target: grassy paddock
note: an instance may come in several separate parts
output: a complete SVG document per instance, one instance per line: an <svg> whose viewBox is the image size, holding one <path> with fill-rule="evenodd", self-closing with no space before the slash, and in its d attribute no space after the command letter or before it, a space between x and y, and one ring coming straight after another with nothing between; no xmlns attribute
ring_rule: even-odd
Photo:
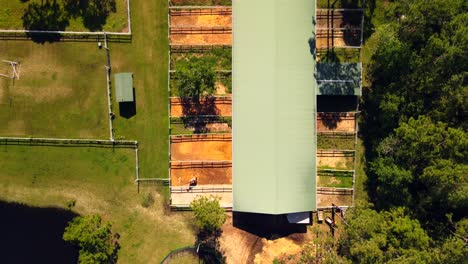
<svg viewBox="0 0 468 264"><path fill-rule="evenodd" d="M62 0L53 1L49 0L31 0L27 1L13 0L0 0L0 29L13 29L20 30L24 29L45 30L87 31L100 31L121 32L127 30L127 7L126 0L110 0L108 6L100 4L93 4L94 2L99 3L99 0L90 0L88 6L77 7L64 5L66 2ZM22 17L30 17L30 19L26 19ZM31 13L31 16L26 15ZM72 3L74 1L67 1Z"/></svg>
<svg viewBox="0 0 468 264"><path fill-rule="evenodd" d="M354 134L349 137L332 137L325 135L318 135L317 138L317 148L320 149L335 149L346 150L350 150L354 149Z"/></svg>
<svg viewBox="0 0 468 264"><path fill-rule="evenodd" d="M76 200L76 205L72 210L79 214L91 214L98 213L113 224L113 230L121 235L120 242L122 248L119 254L119 263L157 263L172 249L192 244L194 240L194 233L189 225L190 214L166 212L162 204L163 196L153 188L143 188L138 194L134 180L134 151L122 149L80 148L9 146L0 146L0 200L18 202L37 207L55 207L66 208L69 201ZM154 203L142 205L149 191L152 195Z"/></svg>
<svg viewBox="0 0 468 264"><path fill-rule="evenodd" d="M47 43L42 45L27 41L0 41L1 59L21 61L21 75L19 80L13 80L0 77L0 124L0 135L5 136L65 137L82 138L108 138L106 78L105 70L106 56L105 51L98 49L96 43L73 43L69 42ZM4 63L1 68L3 72L8 69Z"/></svg>
<svg viewBox="0 0 468 264"><path fill-rule="evenodd" d="M325 187L346 188L353 188L353 181L352 183L353 178L352 177L344 176L318 176L318 187Z"/></svg>

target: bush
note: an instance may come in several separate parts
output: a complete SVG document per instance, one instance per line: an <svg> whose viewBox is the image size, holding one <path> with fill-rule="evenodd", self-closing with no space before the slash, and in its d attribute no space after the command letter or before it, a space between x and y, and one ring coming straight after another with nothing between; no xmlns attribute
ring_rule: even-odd
<svg viewBox="0 0 468 264"><path fill-rule="evenodd" d="M213 233L221 228L226 219L225 210L221 207L219 202L220 198L213 196L208 197L204 196L199 196L192 201L190 205L195 215L197 228L198 227L202 232Z"/></svg>

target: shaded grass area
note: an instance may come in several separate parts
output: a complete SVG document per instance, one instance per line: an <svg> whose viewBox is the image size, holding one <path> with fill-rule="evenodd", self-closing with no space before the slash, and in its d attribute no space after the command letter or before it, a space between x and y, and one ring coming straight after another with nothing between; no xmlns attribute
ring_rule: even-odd
<svg viewBox="0 0 468 264"><path fill-rule="evenodd" d="M179 6L190 5L194 6L198 5L203 6L211 6L216 5L227 6L231 6L232 4L232 0L171 0L170 3L172 5Z"/></svg>
<svg viewBox="0 0 468 264"><path fill-rule="evenodd" d="M114 232L120 233L120 243L122 247L119 253L119 263L157 263L172 249L194 243L194 233L188 224L189 214L167 212L163 204L163 196L156 191L153 196L155 202L144 208L143 202L147 192L156 190L144 188L141 193L137 193L134 181L134 151L121 149L117 150L94 148L29 147L21 146L0 146L0 200L20 202L32 207L46 208L51 207L65 208L71 200L75 200L77 204L73 208L74 212L82 215L98 213L102 215L104 220L112 222ZM23 252L34 249L25 248L31 244L25 243L22 248ZM38 228L41 225L32 225Z"/></svg>
<svg viewBox="0 0 468 264"><path fill-rule="evenodd" d="M0 41L1 58L21 62L20 79L15 80L0 78L0 124L0 135L9 136L60 137L87 138L107 138L108 134L105 64L105 51L99 49L95 43L74 43L64 42L40 45L29 41Z"/></svg>
<svg viewBox="0 0 468 264"><path fill-rule="evenodd" d="M24 29L39 30L56 30L79 31L103 31L120 32L127 28L127 7L126 0L111 0L69 1L59 0L55 1L49 0L31 0L27 1L13 0L0 0L0 29L15 29L20 30Z"/></svg>
<svg viewBox="0 0 468 264"><path fill-rule="evenodd" d="M354 135L342 137L333 137L326 135L319 135L321 134L317 135L317 148L320 149L332 149L349 150L353 150L354 148Z"/></svg>
<svg viewBox="0 0 468 264"><path fill-rule="evenodd" d="M354 188L355 190L355 198L360 200L364 200L367 201L368 199L368 195L366 187L367 179L366 171L365 168L366 164L365 151L363 143L361 139L358 139L358 141L356 151L356 165L355 169L356 173L356 180Z"/></svg>

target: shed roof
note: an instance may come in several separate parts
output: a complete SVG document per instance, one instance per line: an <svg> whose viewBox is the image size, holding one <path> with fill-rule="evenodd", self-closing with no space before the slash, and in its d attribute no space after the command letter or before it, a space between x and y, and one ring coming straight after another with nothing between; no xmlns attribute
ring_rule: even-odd
<svg viewBox="0 0 468 264"><path fill-rule="evenodd" d="M114 76L115 80L115 84L116 98L117 102L132 102L134 101L133 90L133 74L131 73L116 73Z"/></svg>
<svg viewBox="0 0 468 264"><path fill-rule="evenodd" d="M317 95L354 95L359 96L362 94L361 89L361 83L362 67L361 63L317 63L317 80L318 84Z"/></svg>
<svg viewBox="0 0 468 264"><path fill-rule="evenodd" d="M312 54L315 47L314 28L315 0L266 0L244 1L233 1L233 210L243 212L278 214L312 211L316 209L316 149L315 126L316 101L315 61Z"/></svg>

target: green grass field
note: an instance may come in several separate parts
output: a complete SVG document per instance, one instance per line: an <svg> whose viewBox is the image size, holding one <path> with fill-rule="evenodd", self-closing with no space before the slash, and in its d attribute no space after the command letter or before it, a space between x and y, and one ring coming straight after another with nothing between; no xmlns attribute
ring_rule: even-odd
<svg viewBox="0 0 468 264"><path fill-rule="evenodd" d="M105 1L108 5L101 3L97 0L88 1L88 6L76 6L63 4L68 2L73 3L78 3L78 1L66 1L60 0L56 1L46 0L31 0L27 1L13 0L0 0L0 29L18 29L51 30L82 31L99 31L122 32L127 30L127 7L126 0L113 0ZM27 19L22 17L30 17Z"/></svg>
<svg viewBox="0 0 468 264"><path fill-rule="evenodd" d="M0 41L1 59L21 61L20 80L13 80L1 77L0 82L0 122L5 125L0 126L0 136L66 137L81 138L108 138L108 125L105 63L106 55L104 50L99 50L95 43L75 43L63 42L39 45L29 41ZM4 62L0 68L0 72L7 72L10 66Z"/></svg>
<svg viewBox="0 0 468 264"><path fill-rule="evenodd" d="M143 186L138 194L135 182L134 151L93 148L39 147L29 146L8 146L0 145L0 199L40 207L55 206L65 208L69 199L77 199L75 211L80 214L98 213L113 223L115 231L121 235L121 250L119 254L119 263L158 263L170 250L193 244L195 239L190 213L173 213L166 211L164 204L167 200L167 190L156 186ZM105 51L98 49L96 43L65 42L38 44L28 41L0 41L0 49L7 59L21 59L23 69L20 80L15 80L15 84L0 78L0 122L8 125L0 127L0 135L14 136L77 137L108 138L108 124L105 76ZM168 92L167 88L168 52L167 25L167 0L153 1L132 1L133 35L131 43L109 43L112 73L124 71L133 72L136 101L136 114L128 118L119 116L119 105L112 101L116 117L114 124L116 138L139 140L140 178L168 178ZM140 205L149 191L155 198L155 204L148 208Z"/></svg>
<svg viewBox="0 0 468 264"><path fill-rule="evenodd" d="M144 188L141 192L137 193L134 181L134 150L90 148L37 147L25 146L0 146L0 200L18 202L37 207L48 207L52 206L65 208L68 201L75 200L77 204L73 210L80 214L100 214L113 224L113 230L121 235L120 242L122 248L119 254L119 263L158 263L171 249L193 244L194 240L194 233L189 225L190 219L190 214L166 212L162 203L164 199L155 189ZM142 206L143 197L150 191L154 194L155 203L147 208Z"/></svg>

